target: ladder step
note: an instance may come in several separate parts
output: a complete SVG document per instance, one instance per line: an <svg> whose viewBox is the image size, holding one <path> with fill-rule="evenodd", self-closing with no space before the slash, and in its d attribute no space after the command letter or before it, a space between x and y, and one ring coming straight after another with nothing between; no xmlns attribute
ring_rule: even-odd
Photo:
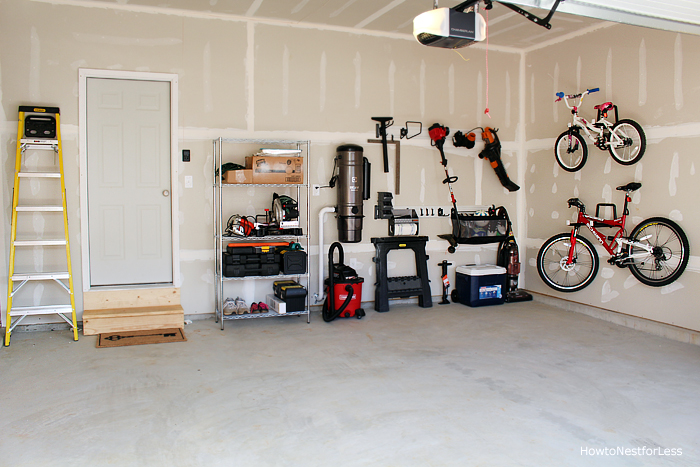
<svg viewBox="0 0 700 467"><path fill-rule="evenodd" d="M14 306L10 312L10 316L40 315L48 314L65 313L72 312L72 307L69 303L68 305L53 305L35 306L15 307Z"/></svg>
<svg viewBox="0 0 700 467"><path fill-rule="evenodd" d="M62 246L67 244L66 240L22 240L20 241L15 241L14 244L16 246Z"/></svg>
<svg viewBox="0 0 700 467"><path fill-rule="evenodd" d="M60 205L46 205L42 206L17 206L16 210L24 212L59 212L63 211L63 207Z"/></svg>
<svg viewBox="0 0 700 467"><path fill-rule="evenodd" d="M61 176L60 172L18 172L18 176L22 178L60 178Z"/></svg>
<svg viewBox="0 0 700 467"><path fill-rule="evenodd" d="M52 272L50 273L28 273L12 274L11 280L15 282L20 281L29 280L27 281L50 280L58 280L69 279L70 275L68 272Z"/></svg>
<svg viewBox="0 0 700 467"><path fill-rule="evenodd" d="M20 143L23 144L33 144L50 146L51 145L57 145L59 141L56 139L51 139L31 138L21 138Z"/></svg>

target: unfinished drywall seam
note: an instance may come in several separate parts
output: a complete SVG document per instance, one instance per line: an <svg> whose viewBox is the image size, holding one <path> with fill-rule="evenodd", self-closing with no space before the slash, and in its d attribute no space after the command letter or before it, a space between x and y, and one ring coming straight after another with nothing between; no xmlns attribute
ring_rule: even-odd
<svg viewBox="0 0 700 467"><path fill-rule="evenodd" d="M319 79L320 83L319 90L319 112L323 112L325 108L326 96L326 80L327 62L327 58L324 50L321 55L320 64L320 72Z"/></svg>
<svg viewBox="0 0 700 467"><path fill-rule="evenodd" d="M613 86L612 79L613 69L612 71L613 63L612 48L609 48L606 61L606 90L605 88L606 96L606 101L613 101Z"/></svg>
<svg viewBox="0 0 700 467"><path fill-rule="evenodd" d="M425 116L425 100L426 78L426 64L424 60L421 60L420 72L419 83L419 105L421 120L423 120Z"/></svg>
<svg viewBox="0 0 700 467"><path fill-rule="evenodd" d="M646 49L645 42L643 38L642 39L639 48L639 105L640 107L646 104L647 98L647 70Z"/></svg>
<svg viewBox="0 0 700 467"><path fill-rule="evenodd" d="M282 113L284 116L288 115L289 109L289 75L290 57L290 53L288 48L285 44L283 51L282 64Z"/></svg>
<svg viewBox="0 0 700 467"><path fill-rule="evenodd" d="M524 187L527 165L526 133L525 129L526 121L526 64L527 52L522 52L520 57L518 83L519 87L518 120L516 136L516 144L518 145L517 156L517 183L520 187ZM526 213L527 207L527 199L524 188L516 191L516 221L514 234L519 245L524 245L528 230ZM519 252L521 264L527 264L527 248L520 248ZM523 273L520 274L520 282L519 286L523 289L526 285L525 280L524 268L522 268Z"/></svg>
<svg viewBox="0 0 700 467"><path fill-rule="evenodd" d="M683 66L681 35L677 33L674 48L674 97L676 110L680 110L683 106L682 70Z"/></svg>
<svg viewBox="0 0 700 467"><path fill-rule="evenodd" d="M209 113L213 112L214 108L212 91L211 80L211 47L210 42L207 42L204 47L203 54L203 96L204 112Z"/></svg>
<svg viewBox="0 0 700 467"><path fill-rule="evenodd" d="M40 89L40 40L36 29L33 25L30 32L30 60L29 81L28 79L30 101L35 102L41 102Z"/></svg>
<svg viewBox="0 0 700 467"><path fill-rule="evenodd" d="M264 0L254 0L250 7L249 8L246 13L246 16L251 16L256 13L263 1Z"/></svg>
<svg viewBox="0 0 700 467"><path fill-rule="evenodd" d="M522 50L525 54L573 39L610 27L615 26L617 23L603 21L603 22L593 25L589 27L574 31L571 33L563 35L548 41L545 41ZM37 2L41 0L33 0Z"/></svg>
<svg viewBox="0 0 700 467"><path fill-rule="evenodd" d="M390 4L385 6L356 25L355 24L355 28L361 29L375 20L404 2L406 0L393 0Z"/></svg>
<svg viewBox="0 0 700 467"><path fill-rule="evenodd" d="M247 131L253 134L255 127L254 123L255 99L255 58L254 54L255 36L254 23L250 22L247 25L247 45L245 61L247 97L246 122Z"/></svg>
<svg viewBox="0 0 700 467"><path fill-rule="evenodd" d="M288 21L278 19L258 17L252 17L203 11L202 12L184 9L128 4L122 4L104 1L90 0L28 0L34 2L66 6L124 11L133 13L163 15L198 19L217 20L235 22L251 22L255 24L261 24L311 30L341 32L358 35L396 39L416 42L412 34L397 33L315 23ZM495 52L520 54L522 50L517 48L490 44L488 49ZM486 49L485 44L472 44L471 49Z"/></svg>
<svg viewBox="0 0 700 467"><path fill-rule="evenodd" d="M511 90L511 82L510 75L508 70L506 70L505 95L505 125L508 129L511 125L511 114L512 108L511 101L512 97Z"/></svg>
<svg viewBox="0 0 700 467"><path fill-rule="evenodd" d="M455 95L455 71L454 64L450 64L448 71L448 96L449 114L452 115L454 114L455 106L454 107Z"/></svg>
<svg viewBox="0 0 700 467"><path fill-rule="evenodd" d="M388 74L389 96L390 111L390 115L394 115L395 93L395 80L396 68L395 64L393 60L391 60L389 65Z"/></svg>
<svg viewBox="0 0 700 467"><path fill-rule="evenodd" d="M361 62L362 62L360 53L358 50L353 61L355 74L354 93L354 104L356 109L360 109L361 97L361 76L362 78Z"/></svg>

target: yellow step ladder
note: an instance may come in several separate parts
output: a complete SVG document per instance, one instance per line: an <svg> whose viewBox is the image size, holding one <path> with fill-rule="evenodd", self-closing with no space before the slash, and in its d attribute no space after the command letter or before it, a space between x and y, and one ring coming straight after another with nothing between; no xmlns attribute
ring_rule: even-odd
<svg viewBox="0 0 700 467"><path fill-rule="evenodd" d="M19 117L13 195L8 283L8 295L6 316L4 345L9 346L12 331L26 316L57 314L71 326L74 340L78 341L78 333L71 266L66 198L60 128L60 110L56 107L43 107L19 106ZM52 248L57 246L65 246L66 256L66 270L51 272L19 272L15 271L16 252L26 247ZM38 212L62 212L64 238L47 239L39 238L17 239L19 214ZM69 294L70 303L33 306L13 306L13 299L25 285L35 281L54 281ZM20 183L22 179L35 180L39 179L52 180L60 180L61 204L20 204ZM22 164L23 155L29 150L48 150L58 156L57 167L51 171L30 171L26 169L28 163ZM70 320L66 315L71 314Z"/></svg>

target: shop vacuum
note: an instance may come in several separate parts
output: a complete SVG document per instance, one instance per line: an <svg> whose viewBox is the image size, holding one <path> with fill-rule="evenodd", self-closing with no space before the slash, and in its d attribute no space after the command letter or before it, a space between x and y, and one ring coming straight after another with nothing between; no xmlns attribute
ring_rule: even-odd
<svg viewBox="0 0 700 467"><path fill-rule="evenodd" d="M329 272L329 276L324 282L326 290L326 299L323 304L322 315L325 322L330 322L339 317L345 318L354 317L360 319L365 316L365 312L361 307L362 286L365 279L358 277L354 269L344 264L344 252L341 243L335 241L330 247L328 256L329 262L328 266ZM337 248L339 255L339 262L334 264L333 259L334 253Z"/></svg>

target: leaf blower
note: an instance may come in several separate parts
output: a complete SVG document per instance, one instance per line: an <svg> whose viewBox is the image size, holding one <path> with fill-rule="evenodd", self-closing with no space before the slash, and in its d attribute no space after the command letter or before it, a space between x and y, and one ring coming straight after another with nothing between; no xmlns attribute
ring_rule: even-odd
<svg viewBox="0 0 700 467"><path fill-rule="evenodd" d="M482 133L482 138L485 143L485 148L479 153L479 158L483 159L485 158L489 160L491 165L503 186L511 192L517 191L521 188L510 180L504 167L501 158L501 146L500 141L497 135L497 129L486 127Z"/></svg>
<svg viewBox="0 0 700 467"><path fill-rule="evenodd" d="M322 309L322 316L325 322L330 322L339 317L345 318L354 317L360 319L365 316L365 312L361 307L361 302L362 286L364 279L358 276L354 269L344 264L344 250L340 242L334 242L329 249L328 258L329 277L325 280L326 292L326 297ZM337 249L339 253L339 263L333 263L334 251ZM340 304L338 308L335 307Z"/></svg>

